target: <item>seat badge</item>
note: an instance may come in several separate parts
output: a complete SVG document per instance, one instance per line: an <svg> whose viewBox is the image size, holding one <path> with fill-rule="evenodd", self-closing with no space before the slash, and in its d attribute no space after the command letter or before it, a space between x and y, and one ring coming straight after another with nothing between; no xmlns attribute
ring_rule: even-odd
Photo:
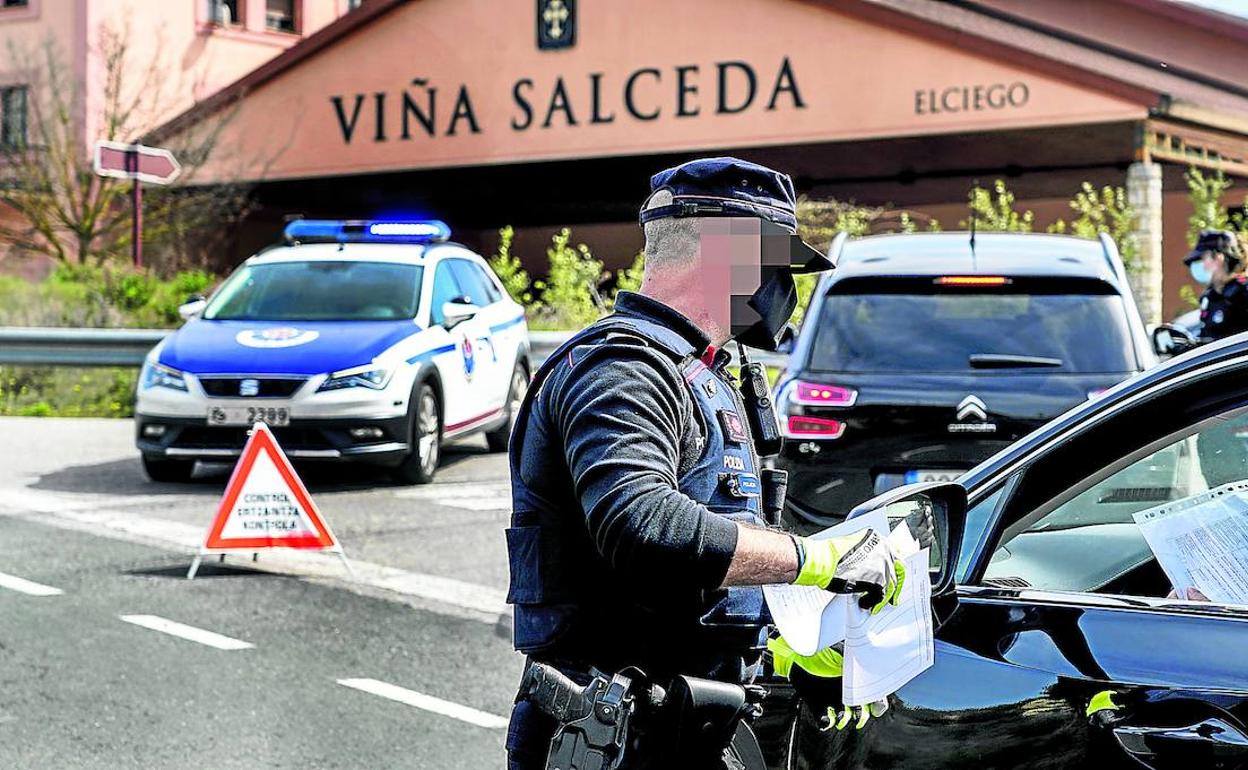
<svg viewBox="0 0 1248 770"><path fill-rule="evenodd" d="M717 414L727 440L732 443L741 444L748 441L748 435L741 418L736 412L729 410L718 410Z"/></svg>

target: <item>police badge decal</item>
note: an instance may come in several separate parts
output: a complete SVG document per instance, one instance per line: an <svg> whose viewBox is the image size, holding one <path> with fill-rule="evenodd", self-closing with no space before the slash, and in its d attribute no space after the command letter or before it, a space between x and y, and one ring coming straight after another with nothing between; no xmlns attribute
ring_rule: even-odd
<svg viewBox="0 0 1248 770"><path fill-rule="evenodd" d="M537 44L540 50L554 50L572 47L575 43L576 21L576 0L537 0L536 9Z"/></svg>

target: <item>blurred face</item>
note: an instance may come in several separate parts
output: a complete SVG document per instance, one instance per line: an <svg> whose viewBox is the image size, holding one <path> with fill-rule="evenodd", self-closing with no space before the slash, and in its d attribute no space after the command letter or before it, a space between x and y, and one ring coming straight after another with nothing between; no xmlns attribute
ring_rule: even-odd
<svg viewBox="0 0 1248 770"><path fill-rule="evenodd" d="M704 218L699 220L699 254L705 306L711 317L719 326L736 334L758 322L759 316L746 302L778 268L790 268L792 234L776 225L757 218L738 218Z"/></svg>
<svg viewBox="0 0 1248 770"><path fill-rule="evenodd" d="M1229 278L1229 272L1226 267L1226 263L1225 259L1221 254L1214 252L1205 252L1201 258L1202 265L1209 274L1214 282L1223 283Z"/></svg>

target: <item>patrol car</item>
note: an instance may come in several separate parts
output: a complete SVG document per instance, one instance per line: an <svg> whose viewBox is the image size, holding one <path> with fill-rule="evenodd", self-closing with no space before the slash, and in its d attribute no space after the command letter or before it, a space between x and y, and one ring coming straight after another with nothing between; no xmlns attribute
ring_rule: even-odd
<svg viewBox="0 0 1248 770"><path fill-rule="evenodd" d="M153 481L187 481L196 461L230 461L240 454L249 426L260 420L270 425L287 455L296 460L354 461L387 466L400 483L424 484L434 479L442 441L482 432L492 451L506 450L512 418L527 388L531 369L524 309L509 297L483 258L449 239L450 229L440 221L299 221L288 224L283 242L248 259L210 297L182 307L188 322L151 351L141 373L136 406L136 439L146 473Z"/></svg>

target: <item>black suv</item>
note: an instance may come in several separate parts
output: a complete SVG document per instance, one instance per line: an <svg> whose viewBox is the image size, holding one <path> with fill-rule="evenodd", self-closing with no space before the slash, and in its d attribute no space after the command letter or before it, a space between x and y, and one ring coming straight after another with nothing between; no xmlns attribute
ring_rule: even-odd
<svg viewBox="0 0 1248 770"><path fill-rule="evenodd" d="M790 471L786 524L804 533L838 522L856 503L904 483L951 480L1045 422L1157 361L1113 242L1043 234L981 233L952 232L874 236L855 240L839 236L830 249L839 266L820 280L775 394L787 442L777 465Z"/></svg>

